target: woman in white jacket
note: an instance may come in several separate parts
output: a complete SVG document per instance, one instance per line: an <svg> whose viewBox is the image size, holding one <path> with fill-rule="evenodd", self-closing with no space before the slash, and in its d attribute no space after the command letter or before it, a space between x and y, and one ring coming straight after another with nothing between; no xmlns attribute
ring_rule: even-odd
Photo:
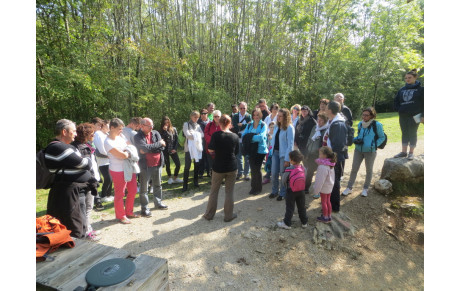
<svg viewBox="0 0 460 291"><path fill-rule="evenodd" d="M199 187L198 179L198 175L199 161L202 157L202 153L203 149L202 140L204 134L200 126L197 122L201 114L197 111L193 111L190 115L190 120L184 123L183 128L183 132L186 138L184 145L185 159L184 175L183 184L183 192L188 191L188 180L192 159L194 160L194 186Z"/></svg>

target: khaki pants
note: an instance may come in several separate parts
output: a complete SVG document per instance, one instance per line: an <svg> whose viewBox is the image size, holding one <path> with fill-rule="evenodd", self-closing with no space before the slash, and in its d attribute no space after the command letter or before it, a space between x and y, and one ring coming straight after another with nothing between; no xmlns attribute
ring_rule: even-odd
<svg viewBox="0 0 460 291"><path fill-rule="evenodd" d="M211 191L209 195L208 205L204 217L209 220L213 219L217 209L218 195L221 184L225 177L225 192L224 215L224 219L228 220L232 219L233 215L233 211L234 203L233 194L235 182L236 180L237 170L232 172L222 173L212 172L212 176Z"/></svg>

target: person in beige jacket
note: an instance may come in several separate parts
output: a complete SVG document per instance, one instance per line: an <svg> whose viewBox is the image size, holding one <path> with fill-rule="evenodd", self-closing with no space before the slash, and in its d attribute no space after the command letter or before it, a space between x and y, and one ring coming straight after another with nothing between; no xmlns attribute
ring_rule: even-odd
<svg viewBox="0 0 460 291"><path fill-rule="evenodd" d="M330 147L324 146L319 149L319 158L315 160L318 165L317 171L315 179L314 190L314 195L320 194L323 214L319 217L316 217L318 221L326 223L330 223L331 219L332 206L330 200L332 190L334 185L335 177L334 167L337 161L337 157Z"/></svg>

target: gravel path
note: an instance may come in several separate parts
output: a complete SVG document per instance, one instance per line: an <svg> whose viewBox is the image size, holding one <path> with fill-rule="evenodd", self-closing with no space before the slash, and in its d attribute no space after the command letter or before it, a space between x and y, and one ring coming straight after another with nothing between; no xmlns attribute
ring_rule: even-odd
<svg viewBox="0 0 460 291"><path fill-rule="evenodd" d="M256 196L248 195L250 182L238 181L235 187L235 208L238 218L229 223L223 222L223 186L220 193L217 213L211 222L200 218L206 208L209 189L174 198L165 191L165 202L169 207L168 211L153 210L153 217L134 219L132 225L123 225L116 222L113 215L95 212L99 217L93 221L93 228L103 230L102 238L98 243L128 250L133 255L145 254L168 259L170 290L246 290L250 289L265 290L421 290L424 286L424 260L423 247L396 240L382 230L382 220L385 215L383 204L388 200L370 189L368 198L359 197L366 169L363 162L352 194L342 199L341 211L350 217L357 230L354 236L347 237L342 241L354 254L341 250L328 250L312 242L312 231L321 208L320 202L307 195L309 225L307 229L302 229L296 213L293 219L293 226L291 230L277 229L274 224L284 217L285 203L267 197L271 189L271 183L263 186L264 193ZM375 171L374 182L378 179L385 158L389 158L400 151L400 143L392 143L379 151L374 167ZM346 163L342 191L346 185L352 162L352 153ZM421 139L415 155L424 154L423 139ZM136 203L135 211L140 211L140 206Z"/></svg>

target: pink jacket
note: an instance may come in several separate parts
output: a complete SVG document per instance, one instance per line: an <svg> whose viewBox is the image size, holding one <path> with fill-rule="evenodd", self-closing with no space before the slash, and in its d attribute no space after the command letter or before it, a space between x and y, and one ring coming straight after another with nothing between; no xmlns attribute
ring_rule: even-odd
<svg viewBox="0 0 460 291"><path fill-rule="evenodd" d="M332 191L335 179L334 165L336 164L328 162L324 163L323 160L318 159L316 160L319 165L317 169L314 186L314 190L313 194L320 194L318 193L330 194Z"/></svg>

